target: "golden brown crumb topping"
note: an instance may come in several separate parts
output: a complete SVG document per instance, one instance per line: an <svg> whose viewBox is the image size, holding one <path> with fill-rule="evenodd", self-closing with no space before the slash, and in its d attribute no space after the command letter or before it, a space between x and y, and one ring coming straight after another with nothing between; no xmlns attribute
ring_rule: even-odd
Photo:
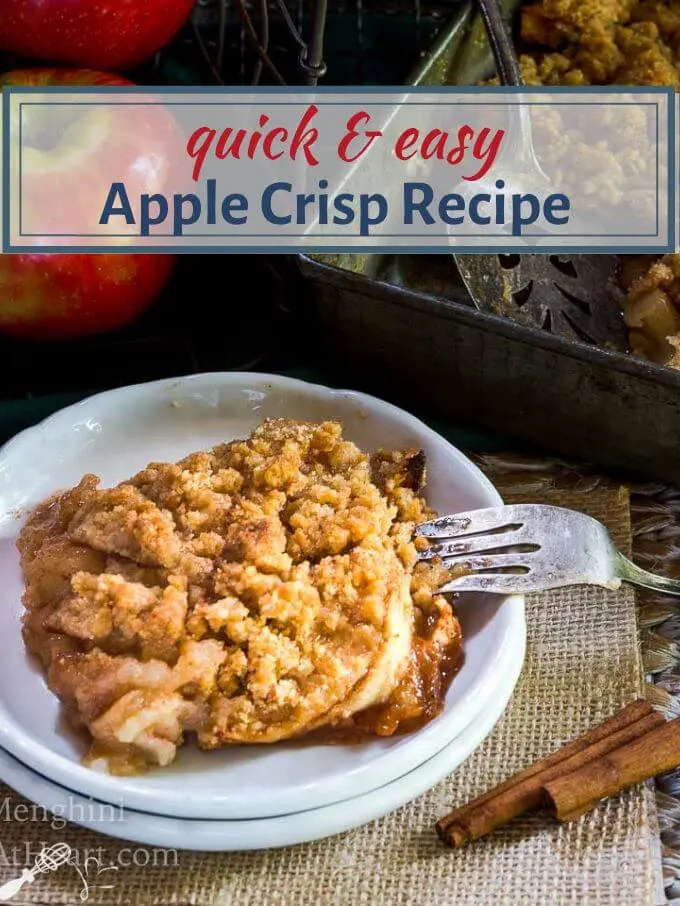
<svg viewBox="0 0 680 906"><path fill-rule="evenodd" d="M449 603L435 591L451 575L436 563L417 563L412 527L433 515L420 495L425 473L424 456L418 452L381 452L370 458L343 437L339 423L301 423L281 419L265 421L249 438L189 456L176 464L154 463L116 488L100 489L94 476L39 508L24 527L19 543L26 580L24 634L28 649L42 658L51 685L74 720L93 738L89 761L120 773L171 761L188 730L204 749L235 743L268 743L324 728L337 732L389 734L414 727L437 714L460 651L460 628Z"/></svg>
<svg viewBox="0 0 680 906"><path fill-rule="evenodd" d="M612 84L680 86L678 66L678 35L680 31L680 3L651 0L542 0L521 9L521 37L529 47L520 60L523 76L527 84L570 85Z"/></svg>

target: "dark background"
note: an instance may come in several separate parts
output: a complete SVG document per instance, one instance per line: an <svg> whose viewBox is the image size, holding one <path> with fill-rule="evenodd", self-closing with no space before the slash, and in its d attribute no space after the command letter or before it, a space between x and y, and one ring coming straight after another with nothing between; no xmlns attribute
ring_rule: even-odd
<svg viewBox="0 0 680 906"><path fill-rule="evenodd" d="M321 360L328 371L333 366L318 341L305 304L306 287L300 283L291 261L283 256L179 255L175 277L163 296L138 322L119 332L68 344L19 343L0 338L0 399L4 401L0 417L11 418L11 430L35 420L37 408L23 401L55 394L80 395L131 383L199 371L235 369L274 371L316 367ZM457 1L421 3L416 0L356 0L352 2L329 2L324 56L329 68L323 84L401 84L433 39L444 18L454 10ZM217 39L218 18L214 2L199 0L194 21L152 63L128 75L141 84L215 84L214 75L206 64L200 42L212 53ZM228 10L222 79L228 84L251 83L256 60L232 8ZM277 12L276 3L270 3L270 54L287 81L299 83L298 52ZM313 8L313 0L287 4L304 35L309 34L304 12ZM0 55L0 72L26 65L50 65ZM268 82L265 70L261 83Z"/></svg>

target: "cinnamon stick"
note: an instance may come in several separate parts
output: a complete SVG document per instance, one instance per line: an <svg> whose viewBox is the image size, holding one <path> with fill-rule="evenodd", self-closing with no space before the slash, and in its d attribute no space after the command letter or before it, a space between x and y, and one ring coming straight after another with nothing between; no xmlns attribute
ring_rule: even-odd
<svg viewBox="0 0 680 906"><path fill-rule="evenodd" d="M545 796L556 818L561 822L573 820L595 807L600 800L680 765L680 719L674 719L659 726L640 738L612 751L608 755L586 764L576 771L549 780L544 784Z"/></svg>
<svg viewBox="0 0 680 906"><path fill-rule="evenodd" d="M663 717L644 700L637 700L597 727L516 775L489 792L443 818L436 825L437 833L445 843L455 848L485 835L526 811L540 806L544 800L543 786L549 781L580 769L585 765L638 738L650 730L664 723Z"/></svg>

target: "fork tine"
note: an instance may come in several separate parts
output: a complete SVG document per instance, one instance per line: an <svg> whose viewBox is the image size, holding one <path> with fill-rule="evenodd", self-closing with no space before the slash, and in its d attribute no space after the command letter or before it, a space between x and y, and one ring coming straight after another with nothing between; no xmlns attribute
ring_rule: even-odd
<svg viewBox="0 0 680 906"><path fill-rule="evenodd" d="M522 506L508 506L482 509L448 515L418 525L415 530L416 535L431 538L451 538L463 535L468 535L487 532L512 524L524 522L524 514Z"/></svg>
<svg viewBox="0 0 680 906"><path fill-rule="evenodd" d="M494 550L523 543L524 537L520 529L510 532L498 534L481 534L468 536L461 536L456 540L449 540L433 544L419 555L420 559L428 560L439 557L445 560L452 557L461 557L466 554Z"/></svg>
<svg viewBox="0 0 680 906"><path fill-rule="evenodd" d="M516 567L531 570L535 563L535 553L514 553L494 554L486 556L451 558L443 558L443 566L464 566L472 571L487 570L492 571L497 569L501 570Z"/></svg>
<svg viewBox="0 0 680 906"><path fill-rule="evenodd" d="M496 594L525 594L537 590L539 586L532 574L502 574L472 573L452 580L438 589L438 593L481 592L492 592ZM540 583L540 589L545 587Z"/></svg>

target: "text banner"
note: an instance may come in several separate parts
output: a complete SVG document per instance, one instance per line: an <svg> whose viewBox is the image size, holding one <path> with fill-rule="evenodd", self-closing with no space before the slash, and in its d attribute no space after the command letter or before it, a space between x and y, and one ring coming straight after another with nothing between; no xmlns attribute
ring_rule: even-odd
<svg viewBox="0 0 680 906"><path fill-rule="evenodd" d="M507 88L393 89L250 89L104 88L5 88L3 110L3 250L162 251L516 251L580 251L663 252L675 250L675 101L672 89L511 89Z"/></svg>

